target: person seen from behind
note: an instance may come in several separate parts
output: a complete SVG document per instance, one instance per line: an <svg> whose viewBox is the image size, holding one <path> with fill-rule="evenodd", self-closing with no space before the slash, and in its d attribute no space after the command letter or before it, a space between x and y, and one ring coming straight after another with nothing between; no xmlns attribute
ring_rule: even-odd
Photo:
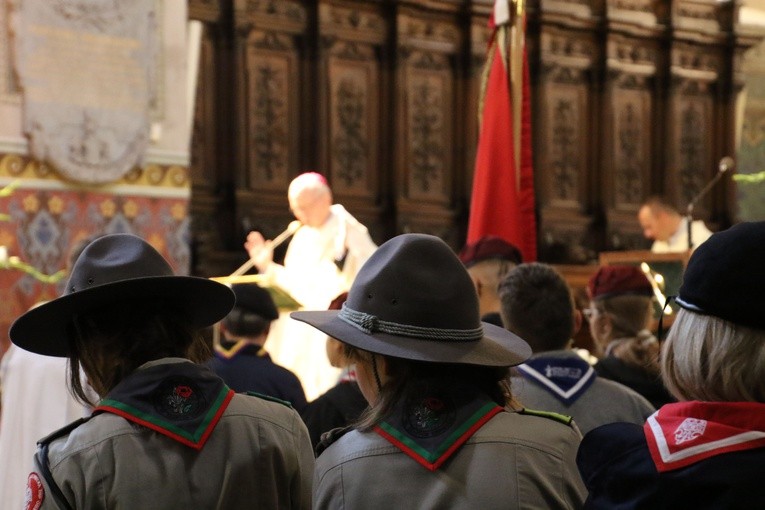
<svg viewBox="0 0 765 510"><path fill-rule="evenodd" d="M205 508L309 508L313 457L306 429L295 411L282 404L232 392L214 373L200 363L210 357L210 349L199 331L225 317L235 302L231 289L207 279L175 275L166 260L144 240L131 234L111 234L96 239L84 249L74 265L63 295L25 313L12 324L9 337L18 347L41 354L68 358L70 386L75 397L95 407L91 416L68 425L40 441L34 468L28 477L26 508L43 509L65 508L76 509L151 508L174 509ZM90 402L79 375L82 370L100 401Z"/></svg>
<svg viewBox="0 0 765 510"><path fill-rule="evenodd" d="M509 272L500 285L503 320L509 330L528 340L534 354L514 371L512 381L515 396L524 405L534 409L570 415L584 433L602 424L620 421L642 423L655 409L645 398L623 385L600 377L588 362L572 349L572 337L581 326L582 318L575 306L571 291L563 277L550 265L539 263L527 263L518 266Z"/></svg>
<svg viewBox="0 0 765 510"><path fill-rule="evenodd" d="M765 221L739 224L713 235L693 253L689 261L677 299L680 310L662 346L661 367L663 382L678 402L664 405L642 425L613 424L598 428L586 435L578 453L578 466L590 491L586 509L678 509L736 509L765 508L765 486L762 482L761 469L765 462L765 297L762 290L765 285Z"/></svg>
<svg viewBox="0 0 765 510"><path fill-rule="evenodd" d="M587 289L591 304L584 311L600 359L595 365L596 372L602 377L616 381L629 387L641 394L657 408L674 400L661 381L659 362L659 342L650 330L654 314L653 287L641 269L637 266L616 265L602 267L590 278Z"/></svg>
<svg viewBox="0 0 765 510"><path fill-rule="evenodd" d="M362 267L340 311L295 311L290 315L345 343L347 356L355 362L359 387L371 406L352 430L326 438L320 444L314 480L314 508L390 508L405 509L438 508L463 509L580 508L586 494L572 461L581 436L568 417L525 411L516 406L507 383L508 368L525 360L531 352L527 343L505 329L480 321L478 299L469 275L451 248L439 238L423 234L402 234L383 244Z"/></svg>
<svg viewBox="0 0 765 510"><path fill-rule="evenodd" d="M338 340L328 336L326 342L326 353L331 365L342 369L338 383L329 390L307 405L301 415L307 426L314 448L318 445L322 435L334 429L346 427L356 421L368 405L358 385L355 365L349 360L345 354L344 344ZM329 306L329 310L340 310L347 297L347 292L337 297Z"/></svg>
<svg viewBox="0 0 765 510"><path fill-rule="evenodd" d="M235 284L231 287L236 297L234 308L220 323L220 332L223 338L214 348L214 358L208 362L208 366L232 389L237 392L252 392L280 399L287 402L300 413L305 406L306 399L301 383L295 374L272 361L265 345L269 335L271 323L280 316L269 292L256 284Z"/></svg>

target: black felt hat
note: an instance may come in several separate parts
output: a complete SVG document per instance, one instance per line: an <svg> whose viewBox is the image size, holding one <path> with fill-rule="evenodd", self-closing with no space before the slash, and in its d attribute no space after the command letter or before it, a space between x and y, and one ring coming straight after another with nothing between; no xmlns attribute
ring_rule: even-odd
<svg viewBox="0 0 765 510"><path fill-rule="evenodd" d="M278 311L270 294L267 290L254 283L249 284L236 284L232 285L232 289L236 297L235 309L241 309L248 312L253 313L271 321L278 319L279 315Z"/></svg>
<svg viewBox="0 0 765 510"><path fill-rule="evenodd" d="M677 301L681 307L698 313L715 316L730 322L758 329L765 329L765 222L748 222L738 224L726 230L713 234L708 240L697 247L691 257L686 268Z"/></svg>
<svg viewBox="0 0 765 510"><path fill-rule="evenodd" d="M65 330L75 315L88 312L106 306L115 306L130 300L159 298L171 303L185 315L185 320L193 327L200 328L211 325L223 318L231 309L234 303L234 294L227 286L204 278L174 275L171 266L154 248L141 238L128 234L112 234L98 238L86 246L74 264L65 290L62 296L28 311L13 323L10 330L11 341L23 349L44 355L65 357L70 354Z"/></svg>
<svg viewBox="0 0 765 510"><path fill-rule="evenodd" d="M405 234L393 238L379 247L358 273L341 310L292 312L290 317L310 324L328 335L360 349L394 357L423 361L490 366L513 366L521 363L531 355L531 348L524 340L503 328L480 321L478 300L473 283L465 268L449 246L438 237L422 234Z"/></svg>

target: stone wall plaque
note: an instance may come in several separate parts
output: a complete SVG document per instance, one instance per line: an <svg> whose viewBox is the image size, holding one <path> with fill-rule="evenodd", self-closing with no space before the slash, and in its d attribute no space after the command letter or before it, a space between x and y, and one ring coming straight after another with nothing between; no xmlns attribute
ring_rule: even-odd
<svg viewBox="0 0 765 510"><path fill-rule="evenodd" d="M158 48L155 0L23 0L12 3L14 11L14 58L23 100L23 128L30 141L30 155L39 160L49 162L67 178L86 183L105 183L117 180L142 162L148 146L149 110L154 89L151 85Z"/></svg>

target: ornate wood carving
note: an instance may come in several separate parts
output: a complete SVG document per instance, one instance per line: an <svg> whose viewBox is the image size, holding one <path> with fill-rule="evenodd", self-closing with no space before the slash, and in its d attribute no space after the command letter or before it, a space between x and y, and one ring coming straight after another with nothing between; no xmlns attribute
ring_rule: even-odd
<svg viewBox="0 0 765 510"><path fill-rule="evenodd" d="M405 102L407 125L407 179L410 198L427 198L438 201L448 201L449 196L447 172L451 171L452 159L447 148L452 137L450 109L451 99L451 74L445 56L431 53L415 52L408 60L407 96Z"/></svg>
<svg viewBox="0 0 765 510"><path fill-rule="evenodd" d="M319 137L320 160L325 161L326 170L332 181L334 194L345 202L358 200L360 206L367 210L374 207L378 192L378 177L380 166L380 124L382 120L380 106L382 100L380 46L385 40L386 23L378 10L355 8L323 2L319 7L319 27L323 53L323 75L328 84L327 98L320 103L327 105L325 120L327 127Z"/></svg>
<svg viewBox="0 0 765 510"><path fill-rule="evenodd" d="M194 166L199 152L232 150L232 159L212 158L216 180L210 187L221 189L216 213L232 210L230 232L256 226L273 236L290 220L285 193L290 178L302 170L315 169L328 175L337 199L368 226L378 242L400 232L426 232L439 235L457 249L464 241L478 130L478 91L489 31L487 25L493 1L413 0L233 0L233 9L218 13L232 19L211 21L219 33L233 31L233 50L216 48L229 58L234 84L223 83L217 99L232 88L231 104L219 111L217 135L195 147ZM743 86L741 67L744 53L758 38L736 26L736 2L628 0L530 0L527 38L532 84L532 122L540 259L547 262L580 263L596 260L599 250L645 248L635 217L640 200L648 194L665 194L680 206L711 177L716 159L733 151L734 91ZM710 220L710 226L724 226L728 214L722 187L698 206L698 216ZM231 131L235 144L220 134L220 128ZM209 5L210 0L192 0L194 6ZM240 250L241 238L227 244ZM194 181L205 183L205 176L195 174Z"/></svg>
<svg viewBox="0 0 765 510"><path fill-rule="evenodd" d="M296 128L298 116L297 92L295 88L299 85L298 56L293 41L289 36L272 32L253 31L248 38L246 59L247 65L247 79L248 144L251 148L249 162L249 184L250 188L285 189L292 175L297 172L298 141Z"/></svg>

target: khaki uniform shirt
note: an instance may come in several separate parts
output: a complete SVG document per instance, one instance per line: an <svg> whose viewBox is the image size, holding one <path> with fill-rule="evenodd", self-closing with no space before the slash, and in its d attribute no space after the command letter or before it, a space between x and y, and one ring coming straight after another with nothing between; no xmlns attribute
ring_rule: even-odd
<svg viewBox="0 0 765 510"><path fill-rule="evenodd" d="M353 509L364 508L489 510L494 509L581 509L587 493L574 462L581 435L576 428L548 418L503 411L488 421L448 460L436 471L431 472L375 432L349 432L321 454L317 461L314 483L314 509Z"/></svg>
<svg viewBox="0 0 765 510"><path fill-rule="evenodd" d="M51 474L70 505L78 509L183 509L306 509L311 507L311 479L314 463L313 454L307 430L297 412L285 405L248 395L235 394L201 450L197 450L111 413L98 414L72 431L50 443L48 457ZM36 482L41 487L32 497L38 499L42 494L42 510L59 508L38 466L30 476L30 485L34 492Z"/></svg>

